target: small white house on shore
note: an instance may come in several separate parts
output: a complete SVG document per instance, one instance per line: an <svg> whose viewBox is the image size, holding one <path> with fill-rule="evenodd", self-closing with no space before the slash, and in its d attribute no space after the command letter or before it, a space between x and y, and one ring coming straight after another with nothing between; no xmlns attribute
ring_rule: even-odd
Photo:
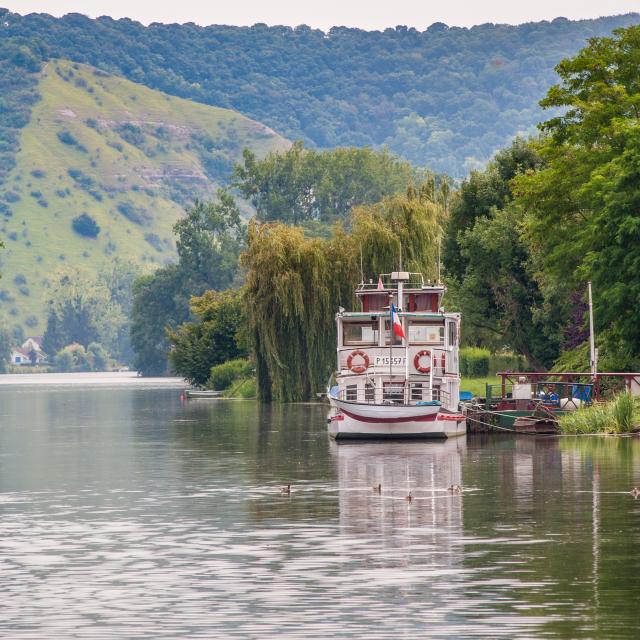
<svg viewBox="0 0 640 640"><path fill-rule="evenodd" d="M37 365L47 363L47 358L41 347L42 341L42 337L28 337L21 346L13 349L11 353L11 364L20 366L25 365Z"/></svg>

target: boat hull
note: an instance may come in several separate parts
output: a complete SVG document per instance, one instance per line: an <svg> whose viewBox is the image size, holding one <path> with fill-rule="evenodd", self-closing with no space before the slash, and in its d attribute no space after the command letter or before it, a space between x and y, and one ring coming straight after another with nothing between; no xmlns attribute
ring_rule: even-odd
<svg viewBox="0 0 640 640"><path fill-rule="evenodd" d="M332 408L328 417L328 425L329 435L336 440L357 439L444 439L466 434L465 416L442 410L439 405L416 406L381 405L369 405L345 402L332 398L331 403Z"/></svg>

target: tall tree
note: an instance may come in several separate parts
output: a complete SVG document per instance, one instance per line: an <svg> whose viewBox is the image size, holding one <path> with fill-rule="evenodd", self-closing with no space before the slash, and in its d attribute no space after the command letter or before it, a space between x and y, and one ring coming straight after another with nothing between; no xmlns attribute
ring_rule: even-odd
<svg viewBox="0 0 640 640"><path fill-rule="evenodd" d="M351 208L357 205L377 202L385 196L404 191L408 182L415 178L415 171L411 165L386 151L376 151L366 148L342 148L321 152L305 149L298 141L285 153L272 153L262 160L258 160L250 150L244 151L244 163L235 167L234 183L244 197L252 203L260 221L280 221L296 225L314 220L326 224L345 219Z"/></svg>
<svg viewBox="0 0 640 640"><path fill-rule="evenodd" d="M640 193L637 186L640 182L640 74L640 26L616 30L612 37L592 39L578 55L562 62L556 68L561 82L552 87L541 104L546 108L561 109L561 113L541 125L544 135L537 146L544 163L542 169L516 178L516 188L519 202L526 214L526 236L537 256L541 282L545 295L570 300L572 292L583 291L587 280L593 280L596 325L612 337L609 348L640 355L640 324L637 320L637 310L640 304Z"/></svg>

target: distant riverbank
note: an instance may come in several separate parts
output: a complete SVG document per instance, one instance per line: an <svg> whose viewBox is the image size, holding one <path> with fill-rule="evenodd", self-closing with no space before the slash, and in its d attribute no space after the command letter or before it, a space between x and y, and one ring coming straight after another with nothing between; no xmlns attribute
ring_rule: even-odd
<svg viewBox="0 0 640 640"><path fill-rule="evenodd" d="M114 386L118 387L125 386L151 388L180 388L188 386L184 379L176 377L139 377L136 372L94 372L72 373L8 374L0 375L0 387L7 386L38 386L42 385L53 386Z"/></svg>

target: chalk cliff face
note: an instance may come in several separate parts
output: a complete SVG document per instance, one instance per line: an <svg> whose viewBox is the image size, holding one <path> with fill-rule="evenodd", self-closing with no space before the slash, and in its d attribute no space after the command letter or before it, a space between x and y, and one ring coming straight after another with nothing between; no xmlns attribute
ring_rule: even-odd
<svg viewBox="0 0 640 640"><path fill-rule="evenodd" d="M231 110L220 109L173 97L87 66L61 61L49 61L39 73L37 91L41 98L32 106L30 121L20 132L14 167L0 186L0 238L7 246L1 253L0 305L13 324L23 324L29 333L43 330L47 286L56 270L72 264L91 277L115 256L154 267L173 259L175 250L172 225L195 198L210 199L227 178L234 161L240 160L245 147L261 156L270 151L288 148L290 143L270 129Z"/></svg>

